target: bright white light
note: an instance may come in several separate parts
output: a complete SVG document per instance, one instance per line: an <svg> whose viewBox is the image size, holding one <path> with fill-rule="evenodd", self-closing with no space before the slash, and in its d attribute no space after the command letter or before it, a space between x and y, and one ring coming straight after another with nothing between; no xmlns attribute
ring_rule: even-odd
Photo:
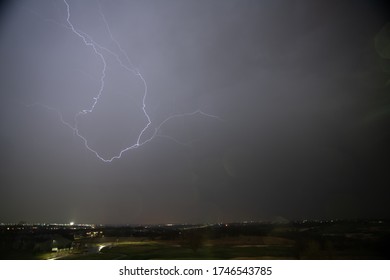
<svg viewBox="0 0 390 280"><path fill-rule="evenodd" d="M73 226L74 224L74 222L70 222L70 226Z"/></svg>

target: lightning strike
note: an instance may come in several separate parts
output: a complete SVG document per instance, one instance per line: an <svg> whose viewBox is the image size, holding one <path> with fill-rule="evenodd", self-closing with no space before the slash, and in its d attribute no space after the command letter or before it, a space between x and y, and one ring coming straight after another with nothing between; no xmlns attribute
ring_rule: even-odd
<svg viewBox="0 0 390 280"><path fill-rule="evenodd" d="M91 36L75 27L71 20L71 9L68 0L63 0L66 7L67 16L66 19L66 25L58 23L52 20L46 20L70 30L75 36L79 37L86 47L91 48L94 53L99 59L102 65L100 80L100 87L89 108L83 109L75 114L73 125L64 120L62 113L55 108L39 103L34 103L27 106L40 106L50 111L56 112L61 122L66 126L72 130L75 135L81 139L87 149L94 154L100 160L109 164L116 159L120 159L125 152L138 148L158 137L169 139L177 143L185 146L189 146L189 144L181 142L170 136L158 133L164 125L173 119L198 115L202 115L209 118L213 118L222 121L218 116L206 113L200 110L192 111L194 112L175 114L171 115L155 126L154 130L150 137L145 139L144 135L148 131L152 124L151 118L147 111L146 101L148 93L148 89L146 80L136 67L134 67L128 55L119 42L113 35L107 20L102 10L100 3L98 3L100 15L111 40L120 51L121 55L103 46L95 41ZM93 112L101 97L104 91L107 65L104 52L114 57L117 62L122 68L138 78L142 83L144 89L142 99L142 111L146 121L146 125L141 130L138 135L135 143L121 150L115 155L110 158L105 158L97 151L90 146L86 137L82 135L79 129L79 118L87 115ZM121 58L121 56L125 58L125 63Z"/></svg>

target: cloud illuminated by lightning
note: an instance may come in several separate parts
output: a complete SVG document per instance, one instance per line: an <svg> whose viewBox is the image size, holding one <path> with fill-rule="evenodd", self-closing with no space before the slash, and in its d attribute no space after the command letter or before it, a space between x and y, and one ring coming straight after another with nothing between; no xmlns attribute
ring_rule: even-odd
<svg viewBox="0 0 390 280"><path fill-rule="evenodd" d="M200 110L187 113L174 114L168 117L155 127L151 136L145 139L144 135L152 125L152 121L147 111L146 101L148 93L148 87L145 79L138 69L134 67L128 55L113 35L107 20L99 3L99 11L111 40L122 54L120 55L96 42L91 36L75 27L71 20L71 9L68 0L63 0L66 7L67 14L66 21L66 25L58 24L72 31L75 36L79 37L86 47L89 47L99 59L102 65L100 80L100 88L89 108L84 109L75 114L73 125L64 120L62 113L58 110L50 106L39 103L35 103L28 106L41 106L49 110L57 113L61 122L73 131L73 133L81 139L88 150L96 155L97 158L104 162L109 163L116 159L120 159L124 153L130 150L138 148L151 141L156 137L161 137L169 139L179 144L188 145L179 141L172 137L167 135L163 135L159 133L160 129L167 123L173 119L189 116L202 115L211 118L222 120L214 115L208 114ZM87 138L80 133L78 124L79 118L93 112L100 98L104 91L107 65L104 54L105 53L112 55L122 68L138 78L142 82L144 89L142 100L142 110L146 123L139 133L136 142L119 151L118 153L110 158L105 158L89 145ZM121 56L124 57L125 61L121 60Z"/></svg>

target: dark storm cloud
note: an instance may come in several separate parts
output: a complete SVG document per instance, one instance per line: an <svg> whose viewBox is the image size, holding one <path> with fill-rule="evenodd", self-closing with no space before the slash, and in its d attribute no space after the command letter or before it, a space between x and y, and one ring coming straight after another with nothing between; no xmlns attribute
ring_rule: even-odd
<svg viewBox="0 0 390 280"><path fill-rule="evenodd" d="M222 121L200 115L171 119L159 132L166 137L159 137L137 149L124 153L121 159L106 164L85 148L79 137L61 123L56 112L38 106L28 107L24 105L38 102L59 109L67 122L72 123L74 114L90 106L99 89L103 63L67 26L65 2L60 1L18 1L2 9L2 26L0 30L1 124L1 158L0 221L32 221L111 223L205 222L269 219L280 215L289 219L329 217L333 218L386 217L390 211L386 198L390 194L388 188L388 115L367 123L367 116L380 109L388 96L388 73L383 71L383 60L375 48L375 37L387 22L384 2L374 1L215 1L100 1L101 7L114 35L145 79L148 87L147 108L153 123L144 138L150 137L157 125L170 115L200 110L220 117ZM136 76L127 74L112 56L106 54L107 67L104 92L94 112L80 119L80 131L103 157L109 158L136 141L139 133L147 121L142 111L143 84ZM102 45L120 53L106 29L96 1L69 1L72 23ZM170 136L187 145L171 141Z"/></svg>

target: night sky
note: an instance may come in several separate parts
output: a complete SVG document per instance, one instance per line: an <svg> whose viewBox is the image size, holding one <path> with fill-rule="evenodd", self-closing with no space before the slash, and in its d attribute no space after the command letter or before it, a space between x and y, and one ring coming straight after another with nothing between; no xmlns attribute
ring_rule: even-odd
<svg viewBox="0 0 390 280"><path fill-rule="evenodd" d="M390 13L384 1L164 0L68 1L70 14L68 23L67 4L62 0L2 1L0 7L0 222L15 222L138 223L192 223L287 219L390 218ZM104 87L93 111L75 116L80 112L90 109L102 86L102 74ZM141 143L108 163L101 160L112 158L137 142ZM145 92L145 111L141 108ZM88 147L100 156L89 150L81 136L87 140Z"/></svg>

